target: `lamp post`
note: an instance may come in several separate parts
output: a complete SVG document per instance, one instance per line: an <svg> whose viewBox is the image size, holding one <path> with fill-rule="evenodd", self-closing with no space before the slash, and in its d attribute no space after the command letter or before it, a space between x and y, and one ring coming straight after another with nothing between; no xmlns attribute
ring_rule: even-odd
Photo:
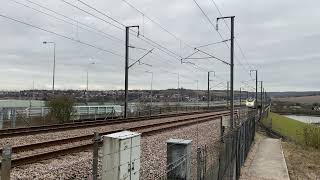
<svg viewBox="0 0 320 180"><path fill-rule="evenodd" d="M230 45L231 43L230 52L230 96L231 100L230 107L230 128L233 129L234 123L234 20L235 16L226 16L224 17L218 17L217 20L217 30L218 28L218 21L221 19L229 19L231 20L230 37Z"/></svg>
<svg viewBox="0 0 320 180"><path fill-rule="evenodd" d="M87 93L89 89L89 69L90 65L94 65L96 63L94 62L89 62L87 68L86 82L86 89Z"/></svg>
<svg viewBox="0 0 320 180"><path fill-rule="evenodd" d="M215 77L215 71L209 71L208 74L208 93L207 91L208 97L208 109L209 111L210 103L210 80L211 82L210 77L210 73L213 72Z"/></svg>
<svg viewBox="0 0 320 180"><path fill-rule="evenodd" d="M177 91L178 95L177 100L177 106L180 102L180 95L181 97L180 92L180 74L178 73L171 73L177 75Z"/></svg>
<svg viewBox="0 0 320 180"><path fill-rule="evenodd" d="M180 90L180 75L181 74L177 73L177 76L178 80L177 78L178 82L177 80L178 84L178 88L177 86L178 90L177 88L178 92L178 104L180 104L180 95L181 97Z"/></svg>
<svg viewBox="0 0 320 180"><path fill-rule="evenodd" d="M199 97L198 93L199 87L198 89L199 85L198 87L199 80L196 80L197 87L196 94L196 102L198 107L199 105Z"/></svg>
<svg viewBox="0 0 320 180"><path fill-rule="evenodd" d="M53 74L52 89L52 93L54 96L55 86L55 66L56 60L55 59L56 53L55 48L56 50L56 46L55 42L52 42L44 41L43 44L53 44L54 50L54 55L53 59L54 57L53 61L54 59L53 66Z"/></svg>
<svg viewBox="0 0 320 180"><path fill-rule="evenodd" d="M260 89L261 87L260 94L260 120L261 118L263 107L263 81L260 81Z"/></svg>
<svg viewBox="0 0 320 180"><path fill-rule="evenodd" d="M255 96L255 102L256 100L255 107L257 111L258 97L258 70L250 70L250 75L251 73L251 72L255 72L256 78L255 76L256 86L255 91L256 89Z"/></svg>
<svg viewBox="0 0 320 180"><path fill-rule="evenodd" d="M153 72L147 71L144 72L152 74L151 75L151 86L150 84L151 88L150 93L151 94L150 101L151 104L150 105L152 110L153 97L152 93L153 89Z"/></svg>

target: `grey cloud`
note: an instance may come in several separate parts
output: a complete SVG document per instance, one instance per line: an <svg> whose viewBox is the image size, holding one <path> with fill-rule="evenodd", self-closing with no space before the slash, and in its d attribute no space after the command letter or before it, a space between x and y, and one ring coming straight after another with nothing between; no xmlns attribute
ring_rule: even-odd
<svg viewBox="0 0 320 180"><path fill-rule="evenodd" d="M249 64L259 69L260 75L266 83L268 91L283 90L314 90L320 87L317 79L319 62L318 46L320 26L317 22L319 15L317 7L319 3L315 1L302 2L297 0L268 0L260 1L246 0L240 1L236 0L228 1L216 0L223 14L236 16L236 37L245 53ZM1 89L23 89L30 88L33 80L38 88L46 88L50 89L52 68L52 47L41 43L45 40L57 42L57 87L81 89L85 88L85 84L87 65L91 60L97 63L90 67L90 87L98 89L123 89L124 58L116 56L22 25L0 18L0 37L3 43L0 44L0 57L2 64L0 83L2 84ZM154 19L191 46L197 46L221 40L219 36L204 18L200 11L192 1L168 0L156 1L143 0L139 1L128 1ZM181 73L181 85L191 88L196 88L195 80L199 80L199 88L206 89L206 72L192 68L190 64L181 64L178 58L173 58L156 49L153 54L142 60L154 67L138 66L130 69L130 88L141 88L148 89L150 85L150 75L144 72L149 70L154 72L154 89L177 88L177 77L173 73ZM124 56L124 42L116 42L105 38L101 36L51 18L23 7L9 0L4 0L0 8L1 13L59 33L104 49L111 50ZM181 50L179 41L145 18L144 25L142 15L129 7L121 1L115 0L102 1L94 0L92 1L85 1L126 25L133 25L140 24L142 33L183 57L192 53L193 49L183 44ZM71 7L58 0L32 0L59 12L124 40L124 32ZM204 70L214 70L219 77L214 79L217 83L222 80L227 80L229 75L229 68L220 62L209 60L192 60ZM236 46L236 89L241 85L240 81L251 79L248 72L252 68L247 66ZM205 50L225 60L229 60L229 51L224 44L204 48ZM197 0L213 21L219 15L210 0ZM150 45L131 35L130 41L134 46L152 49ZM130 49L130 57L136 59L142 56L144 52ZM220 31L224 39L229 37L228 30L222 22ZM90 12L96 13L74 0L69 0L73 4ZM16 0L25 4L26 0ZM38 7L32 6L40 10L46 11ZM240 60L245 67L239 65ZM205 56L198 53L197 57Z"/></svg>

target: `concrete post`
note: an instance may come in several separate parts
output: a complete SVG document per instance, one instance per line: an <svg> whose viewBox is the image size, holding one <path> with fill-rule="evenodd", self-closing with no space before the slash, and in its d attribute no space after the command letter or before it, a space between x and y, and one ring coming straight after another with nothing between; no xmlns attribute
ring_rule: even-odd
<svg viewBox="0 0 320 180"><path fill-rule="evenodd" d="M197 180L203 180L204 178L204 168L205 170L204 163L204 157L203 153L204 149L199 147L197 149Z"/></svg>
<svg viewBox="0 0 320 180"><path fill-rule="evenodd" d="M2 154L1 167L1 180L10 180L11 163L11 158L12 150L11 145L5 145L3 148Z"/></svg>
<svg viewBox="0 0 320 180"><path fill-rule="evenodd" d="M98 176L98 160L99 156L98 158L99 148L99 143L101 140L101 138L98 132L95 132L94 135L93 153L93 172L92 170L93 176L93 180L97 180Z"/></svg>
<svg viewBox="0 0 320 180"><path fill-rule="evenodd" d="M3 112L3 108L0 108L0 129L3 129L3 117L4 113Z"/></svg>
<svg viewBox="0 0 320 180"><path fill-rule="evenodd" d="M14 108L12 109L11 110L11 128L16 128L16 109Z"/></svg>
<svg viewBox="0 0 320 180"><path fill-rule="evenodd" d="M223 138L225 129L225 126L223 126L223 115L220 119L220 134L221 142L223 143L224 142Z"/></svg>
<svg viewBox="0 0 320 180"><path fill-rule="evenodd" d="M169 139L167 142L167 180L177 180L175 179L190 180L191 178L191 144L192 140L174 139Z"/></svg>
<svg viewBox="0 0 320 180"><path fill-rule="evenodd" d="M86 118L90 119L91 117L91 116L90 112L91 114L90 107L91 106L87 106L88 110L87 108L87 113L88 117Z"/></svg>

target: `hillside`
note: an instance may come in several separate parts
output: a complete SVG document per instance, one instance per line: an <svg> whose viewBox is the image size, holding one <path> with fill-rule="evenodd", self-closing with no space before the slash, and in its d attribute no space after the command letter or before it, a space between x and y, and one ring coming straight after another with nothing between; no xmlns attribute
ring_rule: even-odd
<svg viewBox="0 0 320 180"><path fill-rule="evenodd" d="M312 104L315 103L320 103L320 95L316 95L318 96L308 96L292 97L280 97L272 98L273 101L290 102L295 103Z"/></svg>

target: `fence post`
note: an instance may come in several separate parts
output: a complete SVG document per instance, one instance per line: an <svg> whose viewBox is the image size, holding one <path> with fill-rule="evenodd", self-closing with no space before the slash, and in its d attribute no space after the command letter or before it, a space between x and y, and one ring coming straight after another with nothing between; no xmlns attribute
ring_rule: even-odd
<svg viewBox="0 0 320 180"><path fill-rule="evenodd" d="M151 117L152 111L151 107L149 107L149 117Z"/></svg>
<svg viewBox="0 0 320 180"><path fill-rule="evenodd" d="M199 146L197 149L197 180L203 180L203 175L202 171L203 169L202 154L202 150Z"/></svg>
<svg viewBox="0 0 320 180"><path fill-rule="evenodd" d="M0 129L3 129L3 121L4 117L3 119L4 112L3 114L3 108L0 108Z"/></svg>
<svg viewBox="0 0 320 180"><path fill-rule="evenodd" d="M112 117L110 118L114 119L115 111L113 106L111 112L112 113Z"/></svg>
<svg viewBox="0 0 320 180"><path fill-rule="evenodd" d="M220 137L222 144L224 142L223 137L225 129L225 127L223 125L223 116L221 116L220 121Z"/></svg>
<svg viewBox="0 0 320 180"><path fill-rule="evenodd" d="M89 110L90 112L90 108L87 104L86 106L87 110L87 117L85 118L90 119L90 115Z"/></svg>
<svg viewBox="0 0 320 180"><path fill-rule="evenodd" d="M93 148L93 165L92 172L93 180L97 180L98 174L98 160L99 156L98 158L99 150L99 143L101 140L101 138L98 132L94 132L94 137L93 141L94 139Z"/></svg>
<svg viewBox="0 0 320 180"><path fill-rule="evenodd" d="M96 116L99 110L99 106L97 109L95 106L95 114L94 118L95 116L95 122L96 120Z"/></svg>
<svg viewBox="0 0 320 180"><path fill-rule="evenodd" d="M11 145L5 145L3 148L2 154L1 167L1 180L10 180L11 161L12 148Z"/></svg>
<svg viewBox="0 0 320 180"><path fill-rule="evenodd" d="M43 125L46 125L45 118L46 118L44 114L44 109L45 108L41 107L41 116L43 121Z"/></svg>
<svg viewBox="0 0 320 180"><path fill-rule="evenodd" d="M14 109L11 109L11 128L16 128L16 108L12 108Z"/></svg>

